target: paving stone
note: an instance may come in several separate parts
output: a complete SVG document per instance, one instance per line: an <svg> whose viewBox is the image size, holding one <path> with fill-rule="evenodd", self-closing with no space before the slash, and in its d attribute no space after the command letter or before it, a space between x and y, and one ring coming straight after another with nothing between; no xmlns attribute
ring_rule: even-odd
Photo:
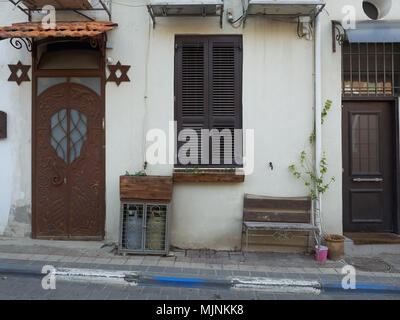
<svg viewBox="0 0 400 320"><path fill-rule="evenodd" d="M202 269L200 270L199 271L199 275L202 276L215 276L217 275L216 270Z"/></svg>
<svg viewBox="0 0 400 320"><path fill-rule="evenodd" d="M255 271L250 271L250 276L253 277L267 277L268 275L269 274L265 272Z"/></svg>
<svg viewBox="0 0 400 320"><path fill-rule="evenodd" d="M107 263L117 265L125 265L127 263L128 259L126 258L113 258Z"/></svg>
<svg viewBox="0 0 400 320"><path fill-rule="evenodd" d="M129 266L129 268L130 271L145 272L148 270L149 266L139 265L133 265Z"/></svg>
<svg viewBox="0 0 400 320"><path fill-rule="evenodd" d="M150 266L147 268L147 272L157 273L161 273L164 272L165 267L159 266Z"/></svg>
<svg viewBox="0 0 400 320"><path fill-rule="evenodd" d="M164 273L171 274L178 274L182 273L182 268L170 267L165 267L164 269Z"/></svg>
<svg viewBox="0 0 400 320"><path fill-rule="evenodd" d="M225 277L232 276L233 276L233 272L229 270L216 270L217 276Z"/></svg>
<svg viewBox="0 0 400 320"><path fill-rule="evenodd" d="M157 266L170 267L174 266L175 261L173 260L159 260Z"/></svg>
<svg viewBox="0 0 400 320"><path fill-rule="evenodd" d="M236 276L242 276L249 277L250 275L250 271L233 271L233 275Z"/></svg>
<svg viewBox="0 0 400 320"><path fill-rule="evenodd" d="M127 264L131 265L132 264L141 264L143 262L144 258L143 256L129 255L131 256L127 256Z"/></svg>

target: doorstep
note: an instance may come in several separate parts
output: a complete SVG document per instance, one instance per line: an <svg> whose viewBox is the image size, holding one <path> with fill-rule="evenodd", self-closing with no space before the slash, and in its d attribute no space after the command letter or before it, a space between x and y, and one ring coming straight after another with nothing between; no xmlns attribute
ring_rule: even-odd
<svg viewBox="0 0 400 320"><path fill-rule="evenodd" d="M400 244L400 236L396 234L392 233L380 233L358 232L347 232L349 233L344 233L344 236L351 239L355 245L364 245L385 244Z"/></svg>

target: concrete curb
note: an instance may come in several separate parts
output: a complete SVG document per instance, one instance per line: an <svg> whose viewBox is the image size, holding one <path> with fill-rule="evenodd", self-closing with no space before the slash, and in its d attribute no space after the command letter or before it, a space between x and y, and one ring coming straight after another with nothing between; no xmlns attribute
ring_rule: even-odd
<svg viewBox="0 0 400 320"><path fill-rule="evenodd" d="M40 266L29 266L17 264L0 264L0 274L13 274L29 276L34 276L43 277L44 275L42 272L42 267Z"/></svg>
<svg viewBox="0 0 400 320"><path fill-rule="evenodd" d="M54 275L59 279L70 281L103 282L125 284L136 286L184 287L189 288L237 290L252 290L282 293L301 293L318 294L322 293L341 294L400 294L400 287L394 286L386 286L368 283L363 283L357 284L355 289L347 290L343 289L341 283L337 282L319 281L311 280L311 281L291 279L289 275L285 278L249 277L234 277L230 276L226 277L179 277L147 272L137 272L120 270L116 271L78 268L57 268ZM7 275L14 275L33 276L43 279L42 266L13 264L0 264L0 276Z"/></svg>

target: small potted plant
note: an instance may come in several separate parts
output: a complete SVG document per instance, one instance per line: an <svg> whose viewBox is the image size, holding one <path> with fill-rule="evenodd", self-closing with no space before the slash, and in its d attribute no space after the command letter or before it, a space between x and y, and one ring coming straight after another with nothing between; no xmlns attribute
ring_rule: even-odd
<svg viewBox="0 0 400 320"><path fill-rule="evenodd" d="M325 243L328 248L328 258L332 260L339 260L343 254L344 252L344 243L345 237L341 235L335 234L326 234L325 233L324 238Z"/></svg>

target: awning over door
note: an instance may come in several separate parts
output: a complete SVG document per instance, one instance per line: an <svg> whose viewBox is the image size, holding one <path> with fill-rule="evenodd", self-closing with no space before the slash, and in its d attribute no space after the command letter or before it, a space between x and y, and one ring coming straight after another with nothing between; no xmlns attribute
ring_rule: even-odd
<svg viewBox="0 0 400 320"><path fill-rule="evenodd" d="M347 29L346 32L348 41L352 43L389 43L400 42L400 21L385 21L382 20L378 21L361 21L356 23L356 29Z"/></svg>
<svg viewBox="0 0 400 320"><path fill-rule="evenodd" d="M55 29L47 29L43 27L41 23L35 23L29 22L27 23L16 23L11 26L0 27L0 40L11 38L36 38L59 37L94 37L114 29L118 24L111 22L62 22L56 23Z"/></svg>

